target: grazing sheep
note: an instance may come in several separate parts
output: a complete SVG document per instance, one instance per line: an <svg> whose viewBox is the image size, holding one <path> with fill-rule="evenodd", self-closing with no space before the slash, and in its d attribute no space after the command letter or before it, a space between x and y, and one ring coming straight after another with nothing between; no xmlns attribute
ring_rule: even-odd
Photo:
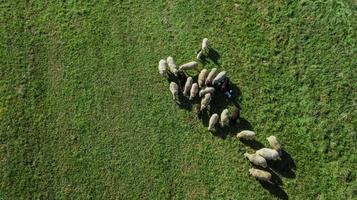
<svg viewBox="0 0 357 200"><path fill-rule="evenodd" d="M275 160L279 157L279 153L276 150L268 148L263 148L258 150L257 149L256 154L257 154L263 157L267 160Z"/></svg>
<svg viewBox="0 0 357 200"><path fill-rule="evenodd" d="M244 130L239 133L237 135L238 138L248 140L253 140L255 137L256 133L252 131L246 130Z"/></svg>
<svg viewBox="0 0 357 200"><path fill-rule="evenodd" d="M216 85L221 82L227 78L227 74L226 71L223 71L218 74L217 75L212 82L213 85Z"/></svg>
<svg viewBox="0 0 357 200"><path fill-rule="evenodd" d="M170 90L172 94L173 98L173 100L177 100L178 98L178 86L175 82L171 82L170 85Z"/></svg>
<svg viewBox="0 0 357 200"><path fill-rule="evenodd" d="M270 182L272 176L271 173L263 170L251 168L250 170L249 168L249 173L255 178L261 181L266 181Z"/></svg>
<svg viewBox="0 0 357 200"><path fill-rule="evenodd" d="M257 166L261 166L261 167L265 168L267 167L267 163L264 157L260 156L261 155L253 154L245 153L244 156L245 157L252 163Z"/></svg>
<svg viewBox="0 0 357 200"><path fill-rule="evenodd" d="M189 100L191 100L197 95L198 91L198 84L197 83L193 83L190 91L190 95Z"/></svg>
<svg viewBox="0 0 357 200"><path fill-rule="evenodd" d="M207 38L204 38L202 42L202 46L201 49L204 54L208 54L209 50L209 42Z"/></svg>
<svg viewBox="0 0 357 200"><path fill-rule="evenodd" d="M267 138L267 139L269 143L272 148L273 149L279 152L281 151L281 144L280 144L275 136L271 136Z"/></svg>
<svg viewBox="0 0 357 200"><path fill-rule="evenodd" d="M212 81L215 77L216 76L217 68L212 68L207 77L205 81L205 85L210 85Z"/></svg>
<svg viewBox="0 0 357 200"><path fill-rule="evenodd" d="M209 124L208 129L210 131L215 131L215 125L218 121L219 117L218 114L214 113L216 114L213 114L209 120Z"/></svg>
<svg viewBox="0 0 357 200"><path fill-rule="evenodd" d="M237 121L240 117L240 109L237 107L233 112L230 120L232 124L233 123L237 123Z"/></svg>
<svg viewBox="0 0 357 200"><path fill-rule="evenodd" d="M159 66L158 67L160 75L164 77L168 77L167 68L167 62L163 59L162 58L159 62Z"/></svg>
<svg viewBox="0 0 357 200"><path fill-rule="evenodd" d="M204 56L202 50L199 50L196 57L198 59L196 60L201 60L202 62L202 57Z"/></svg>
<svg viewBox="0 0 357 200"><path fill-rule="evenodd" d="M196 61L192 61L192 62L187 63L180 66L179 69L182 70L196 69L198 67L198 63Z"/></svg>
<svg viewBox="0 0 357 200"><path fill-rule="evenodd" d="M229 113L228 109L224 109L221 114L220 117L220 121L221 127L227 126L229 123L229 119L230 119L229 115L228 111Z"/></svg>
<svg viewBox="0 0 357 200"><path fill-rule="evenodd" d="M201 110L200 108L201 111L205 109L209 104L211 100L211 95L212 94L208 93L206 94L205 95L203 99L202 97L201 104Z"/></svg>
<svg viewBox="0 0 357 200"><path fill-rule="evenodd" d="M178 75L178 70L175 62L173 58L174 57L169 56L166 61L167 61L168 67L169 67L169 71L176 76Z"/></svg>
<svg viewBox="0 0 357 200"><path fill-rule="evenodd" d="M184 87L183 95L188 96L188 92L189 92L193 83L193 81L192 77L188 77L186 81L186 83Z"/></svg>
<svg viewBox="0 0 357 200"><path fill-rule="evenodd" d="M199 97L201 97L208 93L214 94L213 93L215 92L215 88L211 87L207 87L204 89L200 90L199 95Z"/></svg>
<svg viewBox="0 0 357 200"><path fill-rule="evenodd" d="M207 69L203 69L200 73L198 77L198 85L201 89L205 84L205 79L206 79L208 75L208 71Z"/></svg>

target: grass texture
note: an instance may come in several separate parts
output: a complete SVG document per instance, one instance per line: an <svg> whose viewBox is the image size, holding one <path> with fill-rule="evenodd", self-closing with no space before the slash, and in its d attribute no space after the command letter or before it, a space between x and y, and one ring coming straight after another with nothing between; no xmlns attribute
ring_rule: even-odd
<svg viewBox="0 0 357 200"><path fill-rule="evenodd" d="M357 199L356 165L357 121L357 1L329 0L270 1L234 0L217 1L205 0L87 1L0 0L0 199L277 199ZM182 109L172 102L167 81L160 77L157 69L158 61L171 55L179 65L195 59L195 53L204 37L209 38L213 48L220 54L219 66L209 63L205 67L226 70L231 81L241 89L241 115L257 134L257 140L267 147L266 136L275 135L281 141L296 167L287 171L277 171L282 183L278 188L271 188L254 180L248 173L251 164L242 156L250 148L232 136L221 138L211 134L190 109Z"/></svg>

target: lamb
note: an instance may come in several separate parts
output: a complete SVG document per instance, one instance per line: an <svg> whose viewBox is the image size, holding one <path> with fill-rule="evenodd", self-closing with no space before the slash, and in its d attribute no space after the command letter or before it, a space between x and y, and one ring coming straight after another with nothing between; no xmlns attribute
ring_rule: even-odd
<svg viewBox="0 0 357 200"><path fill-rule="evenodd" d="M189 92L193 83L193 81L192 77L188 77L185 84L184 88L183 95L188 96L188 92Z"/></svg>
<svg viewBox="0 0 357 200"><path fill-rule="evenodd" d="M219 117L218 118L218 114L214 113L216 114L213 114L209 120L209 124L208 129L210 131L215 131L215 125L218 121Z"/></svg>
<svg viewBox="0 0 357 200"><path fill-rule="evenodd" d="M178 98L178 86L175 82L171 82L170 85L170 90L172 94L173 98L173 100L177 100Z"/></svg>
<svg viewBox="0 0 357 200"><path fill-rule="evenodd" d="M160 75L164 77L168 77L167 68L167 62L163 59L162 58L159 62L159 66L158 67Z"/></svg>
<svg viewBox="0 0 357 200"><path fill-rule="evenodd" d="M229 115L228 111L229 113L228 109L224 109L221 114L220 119L221 128L222 127L227 126L229 123L229 119L230 119Z"/></svg>
<svg viewBox="0 0 357 200"><path fill-rule="evenodd" d="M255 137L256 133L252 131L246 130L244 130L239 133L237 135L238 138L248 140L253 140Z"/></svg>
<svg viewBox="0 0 357 200"><path fill-rule="evenodd" d="M205 85L210 85L212 81L215 77L216 76L217 68L212 68L207 77L205 81Z"/></svg>
<svg viewBox="0 0 357 200"><path fill-rule="evenodd" d="M202 45L201 50L203 53L203 54L207 55L209 51L209 42L207 38L204 38L202 42Z"/></svg>
<svg viewBox="0 0 357 200"><path fill-rule="evenodd" d="M175 62L173 58L174 57L169 56L166 61L167 61L168 67L169 67L169 71L176 76L178 75L178 70Z"/></svg>
<svg viewBox="0 0 357 200"><path fill-rule="evenodd" d="M249 168L249 173L255 178L261 181L265 181L270 182L272 176L271 173L263 170L251 168L250 170Z"/></svg>
<svg viewBox="0 0 357 200"><path fill-rule="evenodd" d="M261 166L261 167L265 168L267 167L267 163L264 157L260 156L261 155L253 154L245 153L244 156L245 157L252 163L257 166Z"/></svg>
<svg viewBox="0 0 357 200"><path fill-rule="evenodd" d="M263 157L267 160L275 160L279 157L279 153L276 150L268 148L263 148L258 150L257 149L256 154L257 154Z"/></svg>
<svg viewBox="0 0 357 200"><path fill-rule="evenodd" d="M213 93L215 92L215 88L211 87L206 87L206 88L201 90L199 93L199 97L201 97L208 93L214 94Z"/></svg>
<svg viewBox="0 0 357 200"><path fill-rule="evenodd" d="M197 53L197 57L196 55L197 60L201 60L202 62L203 57L202 59L203 55L203 54L202 50L199 50Z"/></svg>
<svg viewBox="0 0 357 200"><path fill-rule="evenodd" d="M198 63L196 61L192 61L192 62L187 63L180 66L179 69L182 70L196 69L198 67Z"/></svg>
<svg viewBox="0 0 357 200"><path fill-rule="evenodd" d="M208 93L206 94L205 95L203 99L202 97L201 104L201 111L205 109L209 104L211 100L211 95L212 94Z"/></svg>
<svg viewBox="0 0 357 200"><path fill-rule="evenodd" d="M281 149L281 144L280 144L275 136L271 136L267 138L267 139L269 143L272 148L273 149L279 152L280 155Z"/></svg>
<svg viewBox="0 0 357 200"><path fill-rule="evenodd" d="M198 85L201 89L205 84L205 79L206 79L208 75L208 71L207 69L203 69L200 73L198 77Z"/></svg>
<svg viewBox="0 0 357 200"><path fill-rule="evenodd" d="M189 100L191 100L197 95L198 91L198 84L197 83L193 83L190 91L190 95Z"/></svg>
<svg viewBox="0 0 357 200"><path fill-rule="evenodd" d="M231 123L237 123L237 121L240 117L240 109L237 107L233 112L231 118L230 119Z"/></svg>
<svg viewBox="0 0 357 200"><path fill-rule="evenodd" d="M218 74L217 75L212 82L213 85L217 85L218 83L223 81L223 80L227 78L226 71L223 71Z"/></svg>

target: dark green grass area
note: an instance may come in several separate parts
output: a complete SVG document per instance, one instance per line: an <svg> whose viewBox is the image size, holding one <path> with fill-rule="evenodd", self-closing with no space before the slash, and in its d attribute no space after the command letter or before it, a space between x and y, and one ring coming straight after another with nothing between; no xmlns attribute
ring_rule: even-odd
<svg viewBox="0 0 357 200"><path fill-rule="evenodd" d="M345 0L305 1L209 1L159 1L17 1L4 0L0 2L0 199L272 199L276 198L303 199L357 199L357 132L357 2ZM276 135L297 166L288 173L278 172L282 185L276 188L260 184L247 174L251 164L242 156L248 147L234 137L221 138L211 135L191 110L181 109L172 101L167 81L160 77L157 69L158 61L171 55L180 64L193 60L203 37L209 37L213 48L220 54L220 70L226 70L230 78L241 90L242 116L257 134L257 140L267 147L266 137ZM207 68L216 66L208 63Z"/></svg>

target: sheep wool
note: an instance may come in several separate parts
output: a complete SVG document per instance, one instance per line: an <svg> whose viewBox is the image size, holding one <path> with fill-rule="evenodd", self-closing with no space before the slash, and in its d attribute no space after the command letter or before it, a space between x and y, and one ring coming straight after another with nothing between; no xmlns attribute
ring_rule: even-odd
<svg viewBox="0 0 357 200"><path fill-rule="evenodd" d="M214 79L213 78L212 84L215 85L223 80L227 77L227 75L226 71L223 71L218 74L217 75Z"/></svg>
<svg viewBox="0 0 357 200"><path fill-rule="evenodd" d="M180 66L179 69L182 70L196 69L198 67L198 63L196 61L192 61L192 62L187 63Z"/></svg>
<svg viewBox="0 0 357 200"><path fill-rule="evenodd" d="M245 153L244 156L245 157L252 163L257 166L261 166L261 167L265 168L267 167L267 163L265 159L265 158L262 157L262 156L255 154L253 154Z"/></svg>
<svg viewBox="0 0 357 200"><path fill-rule="evenodd" d="M255 178L261 181L268 181L268 182L270 181L272 176L271 173L263 170L251 168L252 169L249 169L250 176L251 175Z"/></svg>
<svg viewBox="0 0 357 200"><path fill-rule="evenodd" d="M208 75L208 71L207 69L203 69L200 73L198 77L198 85L201 89L205 84L205 79L206 79Z"/></svg>
<svg viewBox="0 0 357 200"><path fill-rule="evenodd" d="M192 77L188 77L185 84L183 94L186 96L188 96L188 92L189 92L193 83L193 81Z"/></svg>
<svg viewBox="0 0 357 200"><path fill-rule="evenodd" d="M201 111L205 109L209 104L211 100L211 95L212 94L208 93L206 94L205 95L203 99L202 97L201 104Z"/></svg>
<svg viewBox="0 0 357 200"><path fill-rule="evenodd" d="M237 135L238 138L247 140L251 140L255 138L256 133L252 131L246 130L244 130L239 133Z"/></svg>
<svg viewBox="0 0 357 200"><path fill-rule="evenodd" d="M206 88L201 90L199 93L199 97L201 97L209 93L213 94L215 92L215 88L211 87L206 87Z"/></svg>
<svg viewBox="0 0 357 200"><path fill-rule="evenodd" d="M159 66L158 67L160 75L164 77L168 77L167 70L167 62L163 59L162 58L159 62Z"/></svg>
<svg viewBox="0 0 357 200"><path fill-rule="evenodd" d="M271 136L267 138L267 139L269 143L272 148L273 149L277 151L280 151L281 149L281 144L280 144L275 136Z"/></svg>
<svg viewBox="0 0 357 200"><path fill-rule="evenodd" d="M190 95L189 99L191 100L197 95L198 91L198 84L197 83L193 83L190 91Z"/></svg>
<svg viewBox="0 0 357 200"><path fill-rule="evenodd" d="M207 77L205 81L205 85L207 85L211 84L212 80L215 78L217 70L217 68L212 68Z"/></svg>
<svg viewBox="0 0 357 200"><path fill-rule="evenodd" d="M169 71L176 76L178 75L178 70L175 62L173 58L174 57L169 56L166 61L167 61L168 67L169 67Z"/></svg>
<svg viewBox="0 0 357 200"><path fill-rule="evenodd" d="M208 53L209 49L209 42L207 38L204 38L202 42L202 47L201 48L203 53L206 54Z"/></svg>
<svg viewBox="0 0 357 200"><path fill-rule="evenodd" d="M203 54L202 50L198 50L200 51L198 52L196 57L198 61L199 60L202 60Z"/></svg>
<svg viewBox="0 0 357 200"><path fill-rule="evenodd" d="M177 100L178 98L178 86L175 82L171 82L170 85L170 90L172 94L173 98L173 100Z"/></svg>
<svg viewBox="0 0 357 200"><path fill-rule="evenodd" d="M220 120L221 127L227 126L229 124L229 120L230 118L228 109L224 109L221 114L220 119Z"/></svg>
<svg viewBox="0 0 357 200"><path fill-rule="evenodd" d="M268 148L263 148L258 150L257 149L256 154L257 154L263 157L267 160L275 160L279 157L279 153L276 150Z"/></svg>
<svg viewBox="0 0 357 200"><path fill-rule="evenodd" d="M211 131L215 131L215 125L218 121L219 117L218 114L214 113L216 114L214 114L210 117L209 122L208 130Z"/></svg>

